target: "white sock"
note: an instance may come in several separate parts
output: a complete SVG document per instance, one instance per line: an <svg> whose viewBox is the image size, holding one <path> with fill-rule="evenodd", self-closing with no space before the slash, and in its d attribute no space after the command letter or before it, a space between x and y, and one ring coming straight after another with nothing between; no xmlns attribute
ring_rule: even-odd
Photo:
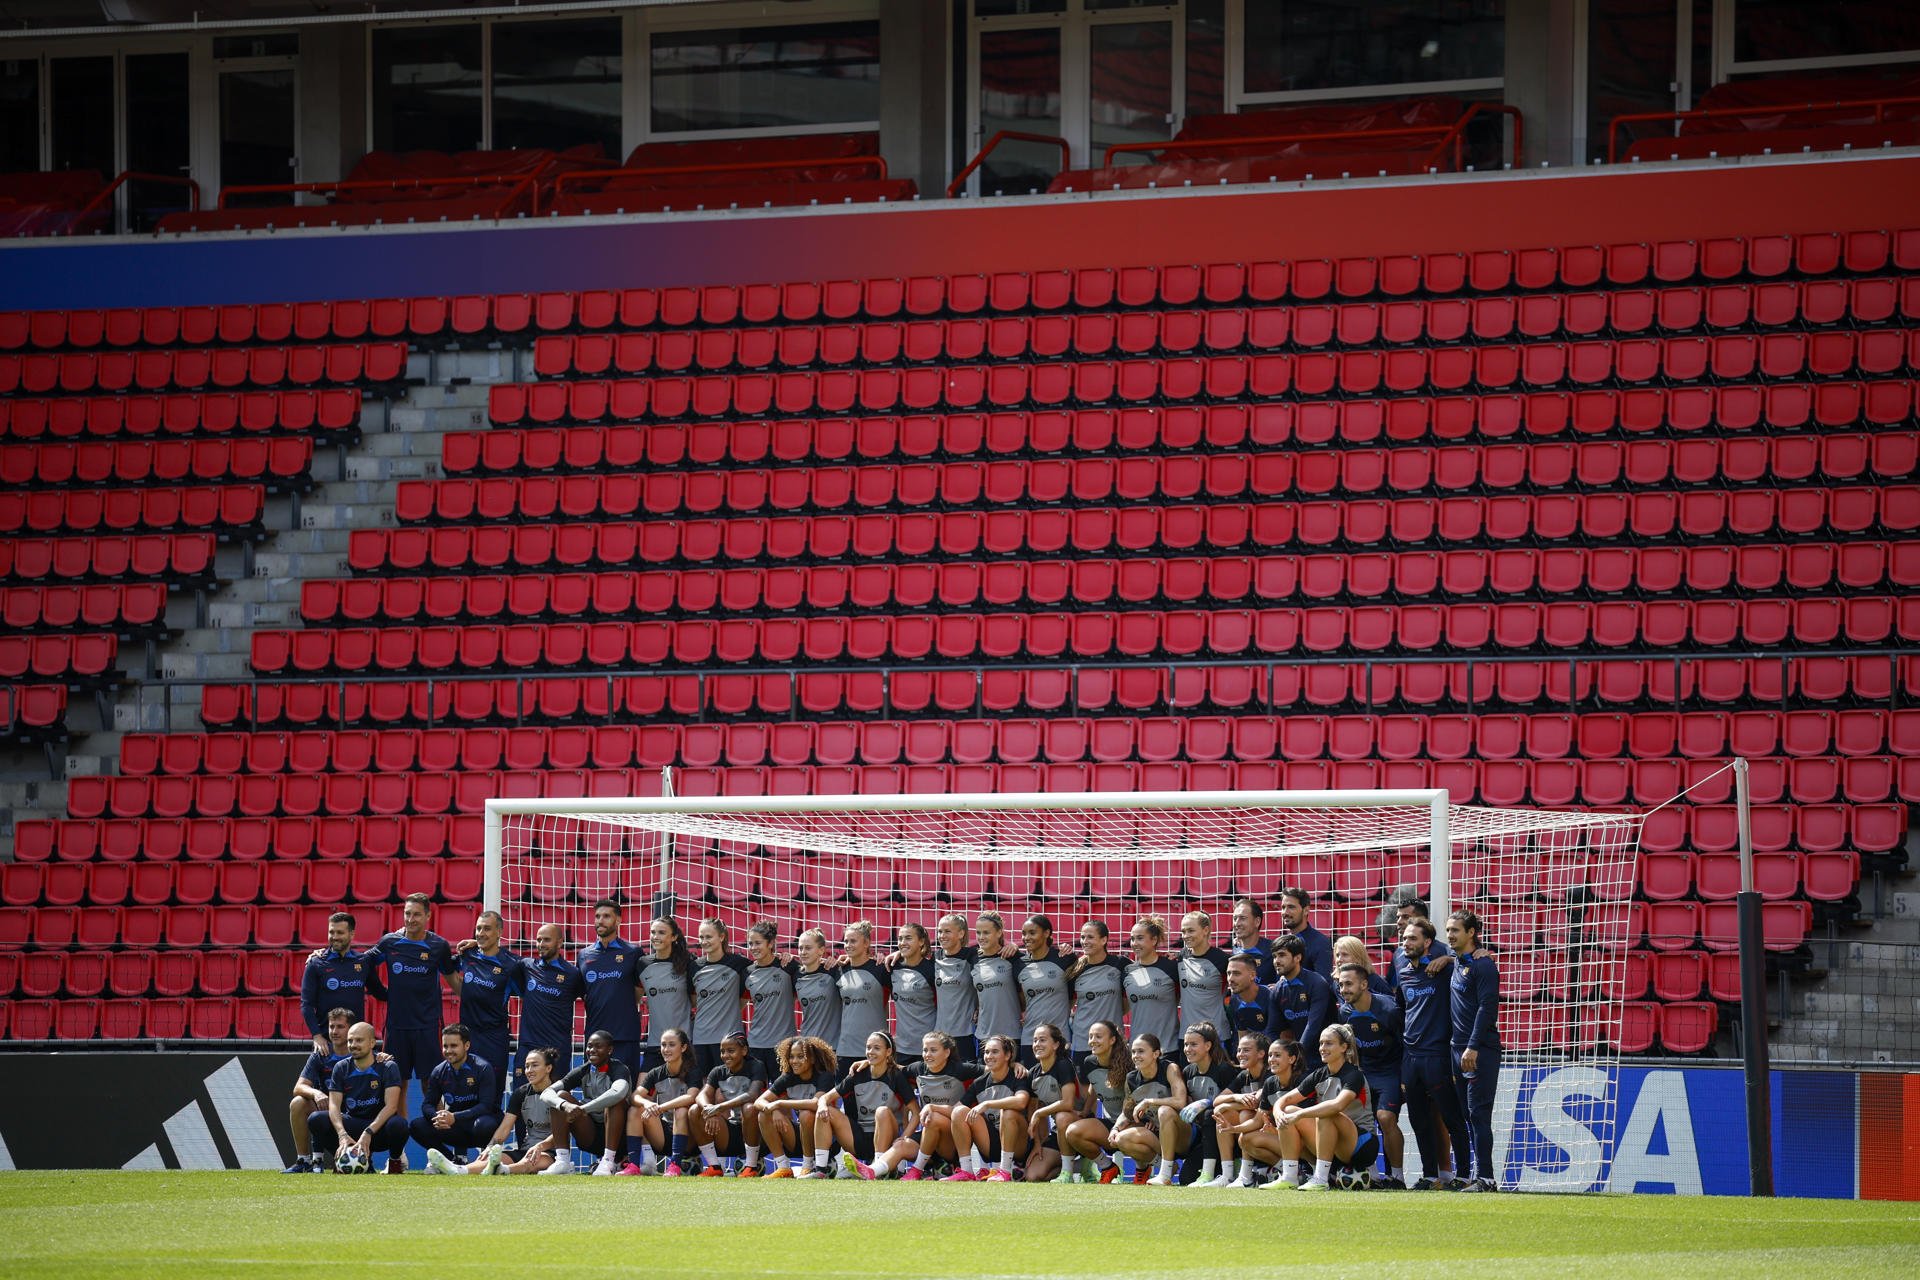
<svg viewBox="0 0 1920 1280"><path fill-rule="evenodd" d="M884 1178L893 1168L892 1158L886 1154L881 1154L872 1163L871 1167L877 1177Z"/></svg>
<svg viewBox="0 0 1920 1280"><path fill-rule="evenodd" d="M1217 1174L1217 1159L1205 1159L1197 1181L1202 1182L1212 1181Z"/></svg>
<svg viewBox="0 0 1920 1280"><path fill-rule="evenodd" d="M699 1153L703 1161L711 1165L719 1163L719 1156L713 1143L704 1143L699 1145Z"/></svg>
<svg viewBox="0 0 1920 1280"><path fill-rule="evenodd" d="M612 1148L607 1148L603 1150L602 1161L610 1166L615 1163L617 1158L617 1152Z"/></svg>
<svg viewBox="0 0 1920 1280"><path fill-rule="evenodd" d="M984 1171L984 1161L976 1145L969 1147L962 1158L963 1168L970 1172L978 1173Z"/></svg>
<svg viewBox="0 0 1920 1280"><path fill-rule="evenodd" d="M1299 1171L1299 1161L1283 1159L1281 1163L1281 1176L1283 1180L1297 1182Z"/></svg>
<svg viewBox="0 0 1920 1280"><path fill-rule="evenodd" d="M744 1151L743 1168L751 1168L759 1163L760 1151L758 1145L746 1145Z"/></svg>
<svg viewBox="0 0 1920 1280"><path fill-rule="evenodd" d="M1173 1160L1169 1158L1163 1158L1159 1161L1157 1173L1161 1177L1171 1180L1173 1176Z"/></svg>
<svg viewBox="0 0 1920 1280"><path fill-rule="evenodd" d="M1013 1164L1013 1157L1011 1152L1004 1149L999 1159L998 1166L1002 1171L1011 1172Z"/></svg>
<svg viewBox="0 0 1920 1280"><path fill-rule="evenodd" d="M1390 1167L1391 1175L1394 1179L1404 1181L1404 1172L1403 1167Z"/></svg>
<svg viewBox="0 0 1920 1280"><path fill-rule="evenodd" d="M1236 1181L1248 1181L1252 1175L1252 1163L1249 1158L1242 1156L1237 1160L1236 1175Z"/></svg>
<svg viewBox="0 0 1920 1280"><path fill-rule="evenodd" d="M1330 1181L1332 1161L1328 1160L1316 1160L1313 1180L1322 1183L1326 1183Z"/></svg>
<svg viewBox="0 0 1920 1280"><path fill-rule="evenodd" d="M930 1158L930 1154L927 1150L922 1149L912 1162L912 1167L916 1169L923 1170L926 1168Z"/></svg>
<svg viewBox="0 0 1920 1280"><path fill-rule="evenodd" d="M827 1149L821 1148L816 1148L814 1158L815 1167L825 1170L828 1166L829 1160L829 1153Z"/></svg>
<svg viewBox="0 0 1920 1280"><path fill-rule="evenodd" d="M1112 1156L1106 1150L1101 1150L1096 1157L1096 1168L1103 1172L1108 1168L1112 1166L1114 1162Z"/></svg>
<svg viewBox="0 0 1920 1280"><path fill-rule="evenodd" d="M639 1166L645 1169L651 1169L657 1166L657 1155L649 1144L643 1142L640 1147Z"/></svg>

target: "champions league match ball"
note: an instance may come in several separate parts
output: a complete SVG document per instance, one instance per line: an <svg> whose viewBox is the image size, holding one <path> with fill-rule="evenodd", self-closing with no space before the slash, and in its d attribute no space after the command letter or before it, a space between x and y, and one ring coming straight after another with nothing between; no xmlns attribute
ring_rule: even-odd
<svg viewBox="0 0 1920 1280"><path fill-rule="evenodd" d="M370 1166L367 1159L356 1146L350 1146L343 1149L336 1158L335 1172L341 1174L363 1174L369 1172Z"/></svg>
<svg viewBox="0 0 1920 1280"><path fill-rule="evenodd" d="M1334 1184L1338 1189L1350 1191L1361 1191L1370 1190L1373 1184L1373 1173L1371 1169L1358 1169L1347 1167L1337 1171L1334 1177Z"/></svg>

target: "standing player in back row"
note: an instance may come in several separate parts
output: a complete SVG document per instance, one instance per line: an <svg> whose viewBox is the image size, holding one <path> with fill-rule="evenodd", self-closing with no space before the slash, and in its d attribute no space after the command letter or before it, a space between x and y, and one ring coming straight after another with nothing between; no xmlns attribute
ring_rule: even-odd
<svg viewBox="0 0 1920 1280"><path fill-rule="evenodd" d="M577 961L585 986L586 1029L589 1034L603 1030L612 1041L612 1057L628 1066L630 1080L639 1061L640 1021L638 998L639 950L620 936L623 909L610 897L594 904L595 942L579 950Z"/></svg>
<svg viewBox="0 0 1920 1280"><path fill-rule="evenodd" d="M565 959L562 953L563 937L560 926L550 923L540 926L535 935L535 956L521 962L515 985L520 999L519 1058L506 1080L510 1085L532 1049L539 1048L546 1050L548 1067L561 1076L572 1069L572 1058L570 1046L574 1039L575 1009L586 986L579 969Z"/></svg>
<svg viewBox="0 0 1920 1280"><path fill-rule="evenodd" d="M1053 945L1053 922L1043 914L1028 916L1022 926L1022 948L1014 959L1015 977L1020 993L1023 1012L1020 1039L1020 1062L1032 1067L1037 1057L1033 1036L1039 1027L1049 1025L1057 1029L1068 1025L1071 1008L1071 994L1066 975L1069 962Z"/></svg>
<svg viewBox="0 0 1920 1280"><path fill-rule="evenodd" d="M1396 1000L1372 989L1370 972L1361 964L1345 964L1338 970L1338 1018L1353 1032L1360 1068L1368 1088L1383 1138L1388 1174L1384 1187L1404 1190L1404 1138L1398 1123L1404 1095L1401 1081L1402 1043L1402 1013Z"/></svg>
<svg viewBox="0 0 1920 1280"><path fill-rule="evenodd" d="M443 1018L441 977L457 996L462 984L451 945L428 927L431 899L425 893L414 893L404 900L402 930L383 935L370 954L378 969L384 970L389 996L386 1043L404 1081L414 1077L424 1082L441 1060L440 1034Z"/></svg>
<svg viewBox="0 0 1920 1280"><path fill-rule="evenodd" d="M460 974L460 1020L472 1037L472 1051L493 1067L497 1073L509 1070L509 1037L508 998L518 981L521 961L501 945L503 922L499 913L487 909L476 919L473 938L463 940L454 947Z"/></svg>
<svg viewBox="0 0 1920 1280"><path fill-rule="evenodd" d="M1281 913L1285 932L1299 938L1304 949L1304 961L1307 969L1320 975L1331 986L1333 975L1332 939L1312 925L1308 919L1309 897L1306 891L1297 887L1288 887L1281 890ZM1310 1057L1317 1056L1316 1045L1304 1045Z"/></svg>
<svg viewBox="0 0 1920 1280"><path fill-rule="evenodd" d="M1450 984L1451 1046L1456 1096L1470 1133L1474 1176L1463 1182L1463 1191L1488 1192L1498 1190L1492 1131L1492 1117L1498 1084L1501 1050L1497 1021L1499 975L1493 956L1481 946L1482 922L1472 910L1458 910L1447 917L1447 941L1456 958ZM1457 1153L1462 1174L1469 1168L1464 1154Z"/></svg>
<svg viewBox="0 0 1920 1280"><path fill-rule="evenodd" d="M1449 989L1445 980L1436 976L1431 961L1436 940L1432 924L1423 915L1410 919L1402 932L1403 944L1394 954L1395 978L1404 1018L1401 1078L1409 1115L1420 1150L1423 1176L1414 1186L1415 1190L1444 1189L1449 1181L1443 1174L1439 1154L1443 1147L1439 1125L1458 1150L1465 1150L1466 1130L1453 1085L1450 1046L1452 1027Z"/></svg>
<svg viewBox="0 0 1920 1280"><path fill-rule="evenodd" d="M327 947L310 954L302 975L300 1001L302 1018L313 1038L313 1049L317 1054L332 1051L329 1023L333 1009L346 1009L350 1024L366 1020L366 987L375 967L372 952L354 952L352 945L356 924L354 916L339 910L328 917Z"/></svg>

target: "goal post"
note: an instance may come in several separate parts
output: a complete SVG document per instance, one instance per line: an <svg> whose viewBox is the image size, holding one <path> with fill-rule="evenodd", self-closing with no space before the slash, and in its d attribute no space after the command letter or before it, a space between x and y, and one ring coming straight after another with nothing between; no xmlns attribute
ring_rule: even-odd
<svg viewBox="0 0 1920 1280"><path fill-rule="evenodd" d="M748 923L772 922L781 952L791 952L799 931L819 927L835 945L847 924L869 921L884 951L901 925L996 910L1014 934L1030 913L1049 917L1060 949L1072 950L1083 924L1100 922L1123 957L1133 921L1160 915L1177 952L1183 916L1204 912L1214 945L1230 948L1233 904L1247 897L1265 909L1265 936L1280 933L1280 891L1295 888L1309 900L1308 922L1328 935L1359 937L1376 972L1391 962L1396 904L1419 897L1441 930L1451 909L1472 908L1502 971L1503 1078L1496 1123L1507 1184L1542 1189L1596 1190L1592 1150L1611 1147L1634 877L1642 815L1453 805L1444 789L1399 790L656 797L488 800L485 818L485 906L502 914L508 946L523 950L540 924L558 924L571 948L592 939L592 904L608 897L623 903L637 939L651 916L670 913L690 936L703 919L719 920L737 941ZM1527 1105L1536 1086L1568 1066L1577 1071L1555 1077L1546 1109Z"/></svg>

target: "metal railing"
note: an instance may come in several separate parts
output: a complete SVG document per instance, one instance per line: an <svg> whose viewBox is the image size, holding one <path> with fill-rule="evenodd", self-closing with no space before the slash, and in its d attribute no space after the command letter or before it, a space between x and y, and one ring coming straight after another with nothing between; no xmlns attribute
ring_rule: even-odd
<svg viewBox="0 0 1920 1280"><path fill-rule="evenodd" d="M1885 111L1888 106L1920 106L1920 97L1909 96L1798 103L1782 103L1735 107L1696 109L1687 111L1632 113L1614 117L1608 127L1608 163L1618 163L1621 156L1620 137L1623 126L1646 123L1663 122L1677 125L1694 120L1735 119L1828 114L1870 107L1874 108L1873 125L1886 123ZM1818 126L1823 122L1816 120L1796 120L1788 123ZM1848 121L1825 122L1837 127L1853 122Z"/></svg>

